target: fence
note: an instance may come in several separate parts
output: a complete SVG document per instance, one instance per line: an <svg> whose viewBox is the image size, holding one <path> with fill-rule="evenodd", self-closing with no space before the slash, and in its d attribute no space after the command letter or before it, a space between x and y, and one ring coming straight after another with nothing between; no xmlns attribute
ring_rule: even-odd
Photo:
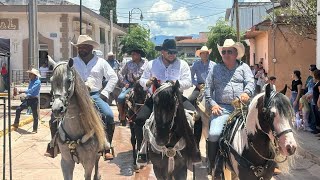
<svg viewBox="0 0 320 180"><path fill-rule="evenodd" d="M13 70L11 71L12 75L11 73L12 80L11 82L17 85L26 84L30 83L29 82L29 77L28 73L24 70ZM45 77L41 77L40 79L42 83L49 83L50 79L50 78L52 75L52 71L48 71L45 73L46 75Z"/></svg>

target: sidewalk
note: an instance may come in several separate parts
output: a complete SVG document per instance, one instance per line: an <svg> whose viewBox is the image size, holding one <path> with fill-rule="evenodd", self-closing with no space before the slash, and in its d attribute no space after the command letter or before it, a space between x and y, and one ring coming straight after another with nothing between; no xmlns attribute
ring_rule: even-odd
<svg viewBox="0 0 320 180"><path fill-rule="evenodd" d="M304 157L311 160L317 164L320 165L320 137L317 137L313 134L312 133L301 130L296 132L295 137L298 144L298 153Z"/></svg>

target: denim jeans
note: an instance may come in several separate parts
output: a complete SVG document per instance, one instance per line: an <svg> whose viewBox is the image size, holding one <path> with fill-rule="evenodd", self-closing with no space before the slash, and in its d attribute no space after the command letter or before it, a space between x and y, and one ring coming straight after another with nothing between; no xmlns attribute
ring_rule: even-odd
<svg viewBox="0 0 320 180"><path fill-rule="evenodd" d="M123 90L118 97L118 100L117 100L119 104L124 104L125 103L125 99L126 95L130 92L132 88L128 88L124 90Z"/></svg>
<svg viewBox="0 0 320 180"><path fill-rule="evenodd" d="M299 111L299 99L297 102L296 106L293 106L293 102L296 100L297 96L298 93L294 91L290 92L292 93L291 96L290 100L291 104L293 107L295 113Z"/></svg>
<svg viewBox="0 0 320 180"><path fill-rule="evenodd" d="M14 124L19 124L20 119L21 111L27 108L30 106L32 110L33 120L33 130L37 131L38 127L38 109L37 111L38 103L38 98L33 98L31 99L27 99L23 100L22 104L16 109L16 115L15 119Z"/></svg>
<svg viewBox="0 0 320 180"><path fill-rule="evenodd" d="M108 124L114 124L114 116L112 111L110 107L105 101L100 98L100 92L91 92L90 95L99 111L104 117L101 119L103 120L105 125Z"/></svg>
<svg viewBox="0 0 320 180"><path fill-rule="evenodd" d="M233 106L229 105L220 105L222 109L221 115L218 116L214 115L213 115L209 118L211 119L210 124L209 134L208 139L210 142L217 142L219 139L222 132L224 126L228 119L230 114L232 113L234 109Z"/></svg>

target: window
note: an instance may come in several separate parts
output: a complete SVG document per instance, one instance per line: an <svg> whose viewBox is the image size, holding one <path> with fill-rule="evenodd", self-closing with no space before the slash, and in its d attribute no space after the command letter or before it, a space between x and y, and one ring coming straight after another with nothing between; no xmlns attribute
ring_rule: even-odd
<svg viewBox="0 0 320 180"><path fill-rule="evenodd" d="M100 28L100 42L101 44L105 44L106 43L105 36L105 29L104 28Z"/></svg>

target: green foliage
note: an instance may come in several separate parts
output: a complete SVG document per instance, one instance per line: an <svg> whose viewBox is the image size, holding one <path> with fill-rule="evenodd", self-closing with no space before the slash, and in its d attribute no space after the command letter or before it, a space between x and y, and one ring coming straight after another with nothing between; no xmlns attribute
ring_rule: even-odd
<svg viewBox="0 0 320 180"><path fill-rule="evenodd" d="M117 17L116 10L117 0L100 0L101 5L100 8L100 15L104 17L109 20L110 20L110 10L113 10L113 22L116 23L117 23Z"/></svg>
<svg viewBox="0 0 320 180"><path fill-rule="evenodd" d="M146 58L150 60L151 59L155 58L156 54L156 51L154 50L155 46L150 40L149 38L150 34L148 30L143 27L139 26L132 25L131 27L130 25L130 32L121 40L120 45L122 45L121 53L122 55L133 49L142 49L146 54Z"/></svg>
<svg viewBox="0 0 320 180"><path fill-rule="evenodd" d="M275 14L279 21L283 22L291 26L294 32L299 35L304 37L304 38L316 40L316 35L317 13L317 1L315 0L294 0L296 1L291 1L292 3L292 7L294 8L286 7L281 8L275 10Z"/></svg>
<svg viewBox="0 0 320 180"><path fill-rule="evenodd" d="M207 45L209 49L212 49L212 52L209 58L214 61L221 61L222 58L221 57L217 48L217 44L221 45L224 43L225 39L231 39L236 40L236 31L223 20L221 19L219 19L216 23L216 25L211 27L209 32Z"/></svg>

